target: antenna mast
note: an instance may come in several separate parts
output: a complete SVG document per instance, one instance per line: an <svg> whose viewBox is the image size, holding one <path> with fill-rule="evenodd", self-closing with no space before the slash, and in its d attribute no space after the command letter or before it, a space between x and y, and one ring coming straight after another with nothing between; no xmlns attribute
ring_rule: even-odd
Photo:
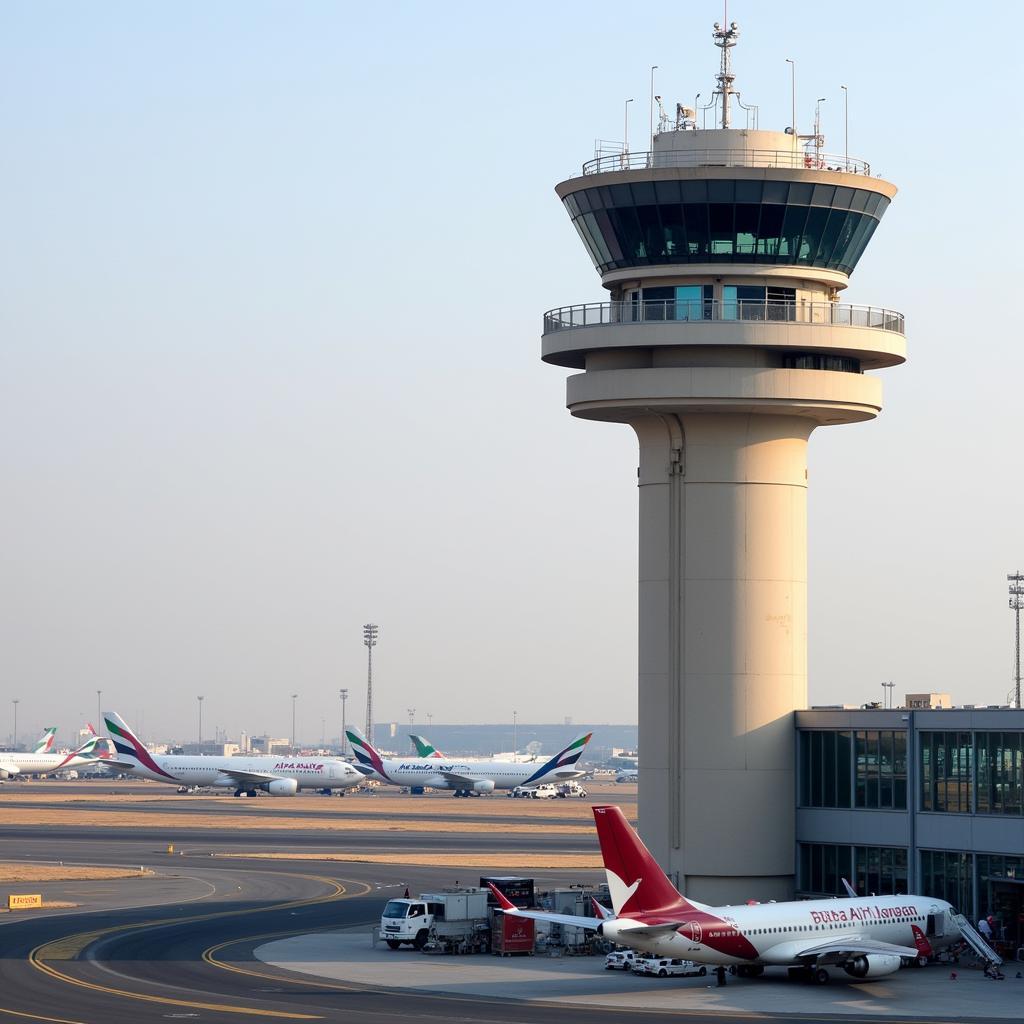
<svg viewBox="0 0 1024 1024"><path fill-rule="evenodd" d="M715 43L721 50L721 61L720 72L716 77L719 84L714 95L721 95L722 101L721 128L727 128L731 127L730 104L730 96L736 94L732 87L735 77L731 70L731 48L736 45L739 34L739 25L735 22L730 22L727 28L722 28L721 23L715 22L713 37Z"/></svg>
<svg viewBox="0 0 1024 1024"><path fill-rule="evenodd" d="M1015 705L1017 709L1021 709L1021 656L1020 633L1020 614L1024 604L1024 575L1019 570L1014 574L1007 576L1010 597L1009 606L1015 613Z"/></svg>

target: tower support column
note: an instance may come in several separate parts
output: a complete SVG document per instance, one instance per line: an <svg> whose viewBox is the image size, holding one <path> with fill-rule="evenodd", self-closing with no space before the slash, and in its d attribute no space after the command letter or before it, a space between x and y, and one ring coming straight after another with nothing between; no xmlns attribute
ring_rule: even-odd
<svg viewBox="0 0 1024 1024"><path fill-rule="evenodd" d="M689 896L710 902L735 901L738 891L758 899L785 898L792 893L795 771L792 710L807 705L806 449L815 421L801 416L746 412L677 413L643 414L629 420L639 439L639 651L640 830L651 851Z"/></svg>

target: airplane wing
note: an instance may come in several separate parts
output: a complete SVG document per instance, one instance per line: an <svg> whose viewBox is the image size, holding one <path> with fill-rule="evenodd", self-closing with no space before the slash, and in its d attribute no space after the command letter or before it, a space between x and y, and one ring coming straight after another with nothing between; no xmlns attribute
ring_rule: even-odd
<svg viewBox="0 0 1024 1024"><path fill-rule="evenodd" d="M260 784L281 779L282 775L263 772L256 772L230 768L219 768L219 772L233 781L240 783Z"/></svg>
<svg viewBox="0 0 1024 1024"><path fill-rule="evenodd" d="M484 781L494 781L485 775L471 776L453 772L438 772L449 784L470 788L477 782Z"/></svg>
<svg viewBox="0 0 1024 1024"><path fill-rule="evenodd" d="M857 936L849 936L806 947L796 953L797 958L815 959L817 963L840 963L848 959L853 955L872 954L890 955L915 958L920 955L919 950L913 947L897 945L875 940L861 938Z"/></svg>
<svg viewBox="0 0 1024 1024"><path fill-rule="evenodd" d="M602 919L581 916L561 914L544 911L518 908L508 900L506 896L491 883L487 883L501 910L507 914L568 926L594 930L602 923Z"/></svg>

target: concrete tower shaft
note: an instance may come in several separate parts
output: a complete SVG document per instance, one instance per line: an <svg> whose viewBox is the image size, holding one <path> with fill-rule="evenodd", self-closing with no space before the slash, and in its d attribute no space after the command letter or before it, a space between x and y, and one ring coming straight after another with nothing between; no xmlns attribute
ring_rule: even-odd
<svg viewBox="0 0 1024 1024"><path fill-rule="evenodd" d="M806 154L792 134L728 129L698 130L690 123L655 136L653 151L594 160L556 189L610 293L610 301L555 309L544 316L543 360L581 371L568 379L567 404L574 417L628 423L639 439L639 619L640 827L645 841L668 872L695 898L715 902L786 897L791 893L795 858L793 712L807 705L807 441L816 426L873 419L881 408L881 382L865 372L905 361L903 317L888 309L839 303L838 298L896 190L861 162L824 156L817 136Z"/></svg>

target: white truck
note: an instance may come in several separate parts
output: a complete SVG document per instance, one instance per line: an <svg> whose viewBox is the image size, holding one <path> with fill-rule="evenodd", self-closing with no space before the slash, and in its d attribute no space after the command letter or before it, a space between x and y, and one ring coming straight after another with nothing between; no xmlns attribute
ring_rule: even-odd
<svg viewBox="0 0 1024 1024"><path fill-rule="evenodd" d="M388 901L381 916L379 937L393 950L406 943L421 950L431 937L431 933L440 938L447 938L449 933L472 932L481 922L486 923L488 918L487 890L465 890L463 891L421 894L419 898L397 898Z"/></svg>
<svg viewBox="0 0 1024 1024"><path fill-rule="evenodd" d="M556 784L557 797L564 798L574 797L579 798L586 798L588 794L586 790L580 783L575 780L569 780Z"/></svg>

